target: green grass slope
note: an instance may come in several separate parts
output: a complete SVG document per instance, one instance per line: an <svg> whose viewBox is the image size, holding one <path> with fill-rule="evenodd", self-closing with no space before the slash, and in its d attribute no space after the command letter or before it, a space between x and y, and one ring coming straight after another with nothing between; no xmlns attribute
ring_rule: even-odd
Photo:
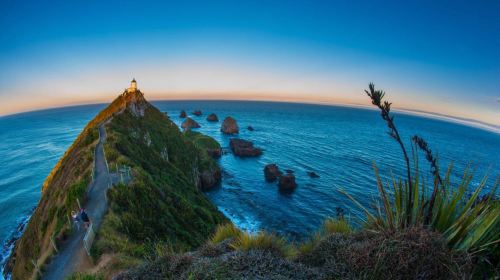
<svg viewBox="0 0 500 280"><path fill-rule="evenodd" d="M218 165L212 158L208 157L206 151L198 147L180 131L178 127L162 113L148 103L135 107L116 115L106 127L108 135L105 151L110 166L129 166L132 170L132 181L127 185L119 184L108 192L110 206L93 249L96 257L106 253L125 258L139 261L145 258L153 246L161 244L180 251L194 248L205 242L217 225L228 220L216 209L200 190L203 185L203 174L220 172Z"/></svg>
<svg viewBox="0 0 500 280"><path fill-rule="evenodd" d="M191 248L202 243L218 224L227 220L207 199L200 190L203 172L219 166L211 159L207 162L206 153L197 147L181 133L177 126L163 114L145 100L141 92L123 93L89 123L50 173L43 185L41 199L31 218L23 235L17 242L6 269L12 273L13 279L32 279L36 277L35 264L43 270L43 266L55 252L51 244L51 239L58 243L70 233L69 212L77 207L76 197L83 203L93 168L94 149L98 141L98 126L110 119L107 125L108 141L105 146L105 150L111 170L116 164L132 166L133 179L128 186L122 185L117 186L109 192L110 211L105 218L96 246L101 251L126 252L127 255L144 256L146 240L161 240L180 248ZM130 239L130 244L140 244L132 251L125 251L128 247L119 242Z"/></svg>

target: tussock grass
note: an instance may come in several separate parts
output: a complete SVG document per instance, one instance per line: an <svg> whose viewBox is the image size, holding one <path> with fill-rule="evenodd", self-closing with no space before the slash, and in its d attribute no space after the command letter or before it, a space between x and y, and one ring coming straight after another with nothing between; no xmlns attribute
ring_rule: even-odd
<svg viewBox="0 0 500 280"><path fill-rule="evenodd" d="M314 249L319 243L322 240L323 236L321 232L318 232L314 234L308 239L298 246L298 253L304 255L302 254L307 254L313 251Z"/></svg>
<svg viewBox="0 0 500 280"><path fill-rule="evenodd" d="M322 229L325 234L332 234L336 233L347 234L351 233L353 231L348 221L344 219L334 219L330 218L326 220L325 221L323 225L323 229Z"/></svg>
<svg viewBox="0 0 500 280"><path fill-rule="evenodd" d="M79 273L74 273L65 279L68 280L104 280L105 278L105 277L99 274L95 274L81 273L77 272Z"/></svg>
<svg viewBox="0 0 500 280"><path fill-rule="evenodd" d="M284 257L292 257L296 255L296 251L294 246L290 245L285 238L277 236L278 235L267 233L262 231L255 234L251 234L245 232L239 235L231 245L234 249L242 251L258 250L269 251L277 254Z"/></svg>
<svg viewBox="0 0 500 280"><path fill-rule="evenodd" d="M227 239L237 239L242 233L243 232L234 225L235 224L229 223L218 225L215 233L212 237L210 241L211 243L216 244L217 244Z"/></svg>

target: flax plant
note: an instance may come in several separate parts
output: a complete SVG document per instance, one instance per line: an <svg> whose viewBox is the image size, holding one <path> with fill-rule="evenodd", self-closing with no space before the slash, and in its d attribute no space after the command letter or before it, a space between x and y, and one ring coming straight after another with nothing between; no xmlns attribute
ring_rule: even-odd
<svg viewBox="0 0 500 280"><path fill-rule="evenodd" d="M407 180L397 179L392 175L389 181L384 183L375 164L373 165L379 194L379 200L376 204L374 212L364 207L349 194L345 191L341 191L366 213L367 219L364 224L368 229L379 231L396 231L411 227L424 227L442 234L450 248L480 254L491 254L498 255L500 246L500 203L496 196L496 189L498 185L498 179L494 184L490 194L481 198L480 195L488 180L488 176L484 176L477 187L469 194L468 190L472 189L473 172L468 167L464 172L461 180L458 184L451 182L452 163L450 164L444 176L441 177L437 158L433 154L427 142L419 136L412 136L413 169L410 163L406 150L394 122L394 117L390 113L390 103L383 100L385 92L375 89L375 85L369 84L369 90L365 91L372 100L372 103L380 109L382 117L387 123L390 130L389 135L400 144L407 167ZM419 149L423 152L431 167L431 173L434 177L433 185L430 189L419 173L418 154ZM433 190L429 195L429 189Z"/></svg>

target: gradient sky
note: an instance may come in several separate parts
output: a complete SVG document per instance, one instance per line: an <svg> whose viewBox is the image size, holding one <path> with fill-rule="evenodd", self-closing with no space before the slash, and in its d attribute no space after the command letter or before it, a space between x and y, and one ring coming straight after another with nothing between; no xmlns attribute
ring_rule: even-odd
<svg viewBox="0 0 500 280"><path fill-rule="evenodd" d="M257 99L333 103L369 104L363 92L370 80L385 91L398 108L422 110L477 120L500 126L500 1L386 1L382 4L374 1L144 1L49 1L31 1L1 0L2 12L0 19L0 82L3 88L0 92L0 115L35 109L73 104L109 101L122 91L134 76L138 81L140 89L151 99Z"/></svg>

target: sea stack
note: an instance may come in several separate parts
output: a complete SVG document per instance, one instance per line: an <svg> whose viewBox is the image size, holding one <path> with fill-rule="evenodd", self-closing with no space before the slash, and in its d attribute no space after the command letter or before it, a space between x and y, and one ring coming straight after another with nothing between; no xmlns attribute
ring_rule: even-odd
<svg viewBox="0 0 500 280"><path fill-rule="evenodd" d="M187 116L187 115L185 111L186 110L182 110L179 117L182 118L186 118Z"/></svg>
<svg viewBox="0 0 500 280"><path fill-rule="evenodd" d="M308 171L307 174L308 174L310 178L319 178L320 176L316 173L313 171Z"/></svg>
<svg viewBox="0 0 500 280"><path fill-rule="evenodd" d="M259 148L254 147L253 143L249 141L241 139L234 138L230 140L230 147L233 152L236 156L243 157L254 157L262 155L262 150Z"/></svg>
<svg viewBox="0 0 500 280"><path fill-rule="evenodd" d="M239 128L235 119L230 116L229 116L224 119L224 120L221 127L221 131L225 134L238 134L239 132Z"/></svg>
<svg viewBox="0 0 500 280"><path fill-rule="evenodd" d="M207 117L207 121L212 122L218 122L219 120L216 114L212 113Z"/></svg>
<svg viewBox="0 0 500 280"><path fill-rule="evenodd" d="M294 190L297 186L295 179L295 177L293 173L290 173L283 175L279 178L279 182L278 184L280 191L290 191Z"/></svg>
<svg viewBox="0 0 500 280"><path fill-rule="evenodd" d="M185 130L189 130L193 128L199 128L200 126L197 122L192 119L188 117L182 124L181 127Z"/></svg>
<svg viewBox="0 0 500 280"><path fill-rule="evenodd" d="M202 115L202 111L200 110L195 110L194 112L193 110L193 115L197 116L201 116Z"/></svg>
<svg viewBox="0 0 500 280"><path fill-rule="evenodd" d="M269 164L264 167L264 175L267 182L273 182L277 180L282 174L282 172L281 172L276 164Z"/></svg>

